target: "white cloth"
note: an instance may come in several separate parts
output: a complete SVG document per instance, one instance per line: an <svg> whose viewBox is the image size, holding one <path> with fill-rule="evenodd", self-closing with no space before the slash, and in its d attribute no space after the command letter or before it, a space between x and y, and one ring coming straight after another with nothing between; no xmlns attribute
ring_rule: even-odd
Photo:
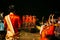
<svg viewBox="0 0 60 40"><path fill-rule="evenodd" d="M9 15L8 15L4 17L6 18L5 19L7 23L8 28L7 26L7 28L6 40L8 40L12 39L12 38L14 34L14 30L11 22L10 19ZM9 39L7 39L8 38L9 36Z"/></svg>
<svg viewBox="0 0 60 40"><path fill-rule="evenodd" d="M43 27L46 25L42 25L40 29L40 35L42 33Z"/></svg>

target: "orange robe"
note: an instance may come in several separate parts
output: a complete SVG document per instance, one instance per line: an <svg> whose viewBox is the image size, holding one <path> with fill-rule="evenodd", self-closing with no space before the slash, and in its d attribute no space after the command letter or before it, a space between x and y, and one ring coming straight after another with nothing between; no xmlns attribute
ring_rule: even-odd
<svg viewBox="0 0 60 40"><path fill-rule="evenodd" d="M39 40L47 40L49 39L45 37L48 35L54 35L54 25L50 25L50 26L45 28L45 30L44 28L41 35L41 39Z"/></svg>
<svg viewBox="0 0 60 40"><path fill-rule="evenodd" d="M54 25L50 25L49 29L47 31L48 34L46 35L54 35Z"/></svg>
<svg viewBox="0 0 60 40"><path fill-rule="evenodd" d="M36 18L37 17L33 16L33 24L37 23L36 22Z"/></svg>
<svg viewBox="0 0 60 40"><path fill-rule="evenodd" d="M40 40L48 40L48 38L46 38L47 31L46 28L44 28L41 34Z"/></svg>
<svg viewBox="0 0 60 40"><path fill-rule="evenodd" d="M32 23L32 16L30 14L29 18L29 22Z"/></svg>
<svg viewBox="0 0 60 40"><path fill-rule="evenodd" d="M29 15L27 15L25 21L27 24L29 21Z"/></svg>
<svg viewBox="0 0 60 40"><path fill-rule="evenodd" d="M18 32L18 28L20 28L21 22L20 17L16 15L12 14L9 14L10 20L12 24L13 28L16 34ZM8 27L5 19L4 18L4 22L6 29Z"/></svg>
<svg viewBox="0 0 60 40"><path fill-rule="evenodd" d="M22 22L25 22L25 16L22 16Z"/></svg>

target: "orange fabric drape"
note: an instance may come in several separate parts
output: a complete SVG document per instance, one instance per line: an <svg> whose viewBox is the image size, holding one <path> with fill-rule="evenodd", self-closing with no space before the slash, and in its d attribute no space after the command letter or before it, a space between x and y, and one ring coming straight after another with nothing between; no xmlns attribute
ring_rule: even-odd
<svg viewBox="0 0 60 40"><path fill-rule="evenodd" d="M54 25L50 25L48 30L47 31L48 34L46 35L54 35Z"/></svg>
<svg viewBox="0 0 60 40"><path fill-rule="evenodd" d="M48 40L48 38L46 38L47 30L46 31L47 26L44 26L43 30L41 34L40 40Z"/></svg>
<svg viewBox="0 0 60 40"><path fill-rule="evenodd" d="M13 26L15 32L18 32L18 28L19 28L21 24L21 20L19 16L13 14L9 14L10 19ZM5 19L4 18L4 23L7 29L7 27L8 27Z"/></svg>
<svg viewBox="0 0 60 40"><path fill-rule="evenodd" d="M32 16L30 14L29 18L29 22L32 23Z"/></svg>
<svg viewBox="0 0 60 40"><path fill-rule="evenodd" d="M29 15L27 15L25 21L27 24L29 21Z"/></svg>
<svg viewBox="0 0 60 40"><path fill-rule="evenodd" d="M37 17L33 16L33 20L32 20L35 25L36 22L36 18Z"/></svg>
<svg viewBox="0 0 60 40"><path fill-rule="evenodd" d="M44 28L41 35L41 39L39 40L47 40L49 39L45 37L48 35L54 35L54 25L50 25L49 28L47 25L45 29Z"/></svg>
<svg viewBox="0 0 60 40"><path fill-rule="evenodd" d="M22 16L22 22L25 22L25 16Z"/></svg>

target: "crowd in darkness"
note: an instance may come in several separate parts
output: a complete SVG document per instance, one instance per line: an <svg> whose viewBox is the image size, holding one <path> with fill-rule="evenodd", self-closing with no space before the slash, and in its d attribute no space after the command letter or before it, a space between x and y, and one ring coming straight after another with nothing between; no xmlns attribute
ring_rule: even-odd
<svg viewBox="0 0 60 40"><path fill-rule="evenodd" d="M44 16L44 18L43 21L45 21L46 22L46 24L42 24L42 25L49 26L50 27L52 25L52 26L56 26L52 24L56 24L52 22L56 22L57 25L58 25L58 27L57 26L55 27L56 29L55 29L55 35L57 30L58 31L57 35L58 35L58 37L60 36L60 34L58 35L58 33L60 33L60 31L59 31L60 29L58 27L60 27L59 23L60 24L60 17L57 18L57 23L54 17L55 16L54 12L52 12L52 14L50 15L50 17L49 17L49 14L46 11L45 9L42 9L42 8L18 8L16 7L14 8L14 5L6 9L2 10L1 13L4 13L4 18L6 15L9 14L11 11L14 11L14 13L16 13L17 15L21 16L21 19L22 19L22 16L24 16L25 18L23 18L24 19L24 22L22 22L23 23L22 25L23 25L23 27L25 27L25 28L27 27L28 29L31 30L31 28L28 28L31 27L31 24L33 28L36 27L36 22L37 22L37 19L36 18L41 19L41 20L38 21L41 21L42 20L42 16ZM30 19L32 19L33 22L32 23ZM50 34L47 35L50 37ZM52 20L49 19L49 18L51 18ZM11 7L13 7L11 8ZM43 11L43 10L45 10ZM31 17L29 18L29 17ZM47 18L45 19L45 18ZM46 20L46 19L48 19ZM5 21L3 20L3 21ZM28 20L26 21L26 20ZM44 27L44 28L46 28ZM46 30L44 29L44 30ZM50 30L50 31L52 31ZM58 39L59 40L59 38ZM33 15L33 16L32 16ZM57 16L57 15L56 15ZM3 17L2 17L3 18ZM31 18L32 17L32 18ZM34 20L33 20L34 19ZM29 21L30 20L30 21ZM27 22L28 21L28 22ZM34 22L34 23L33 23ZM49 22L49 23L48 22ZM47 27L48 28L48 27ZM41 31L41 30L40 30ZM49 31L48 31L49 32ZM41 40L42 40L42 39Z"/></svg>

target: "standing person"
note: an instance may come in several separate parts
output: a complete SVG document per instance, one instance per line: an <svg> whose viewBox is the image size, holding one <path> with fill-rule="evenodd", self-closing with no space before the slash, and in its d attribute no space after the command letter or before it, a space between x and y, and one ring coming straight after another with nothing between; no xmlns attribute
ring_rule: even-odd
<svg viewBox="0 0 60 40"><path fill-rule="evenodd" d="M31 30L32 24L32 15L29 15L29 20L28 29Z"/></svg>
<svg viewBox="0 0 60 40"><path fill-rule="evenodd" d="M33 33L37 32L36 27L36 16L32 16L32 22L31 27L32 25L31 29L31 33Z"/></svg>
<svg viewBox="0 0 60 40"><path fill-rule="evenodd" d="M54 30L55 36L57 39L55 40L60 40L60 17L58 17L57 25L59 25L55 27L55 32Z"/></svg>
<svg viewBox="0 0 60 40"><path fill-rule="evenodd" d="M23 15L22 18L22 22L25 22L25 15Z"/></svg>
<svg viewBox="0 0 60 40"><path fill-rule="evenodd" d="M35 27L36 23L36 16L33 16L32 23L33 21L33 27Z"/></svg>
<svg viewBox="0 0 60 40"><path fill-rule="evenodd" d="M25 29L25 18L26 18L24 14L22 17L22 28Z"/></svg>
<svg viewBox="0 0 60 40"><path fill-rule="evenodd" d="M54 27L53 18L54 14L52 17L52 24L50 21L50 15L49 18L47 25L47 27L46 25L42 32L41 36L41 40L53 40L52 37L54 38Z"/></svg>
<svg viewBox="0 0 60 40"><path fill-rule="evenodd" d="M32 23L32 15L30 15L29 18L29 23Z"/></svg>
<svg viewBox="0 0 60 40"><path fill-rule="evenodd" d="M55 14L49 16L49 24L47 32L47 38L50 40L55 40L54 37L55 39L54 34L54 28L55 30L54 21L54 15ZM50 18L51 16L52 18L53 19ZM52 20L52 21L51 22L51 20Z"/></svg>
<svg viewBox="0 0 60 40"><path fill-rule="evenodd" d="M11 13L5 16L4 20L5 28L7 29L6 40L12 40L14 35L16 35L17 36L18 35L17 33L18 33L18 28L20 28L20 25L21 25L21 20L20 20L20 17L14 14L13 12L10 12ZM17 34L17 35L16 34Z"/></svg>
<svg viewBox="0 0 60 40"><path fill-rule="evenodd" d="M26 15L25 24L25 28L28 28L29 20L29 15Z"/></svg>
<svg viewBox="0 0 60 40"><path fill-rule="evenodd" d="M41 35L40 40L48 40L47 36L46 38L47 34L47 30L49 29L47 29L49 25L48 22L48 21L45 22L47 23L43 25L40 30L41 30L40 33L40 37Z"/></svg>
<svg viewBox="0 0 60 40"><path fill-rule="evenodd" d="M47 30L48 24L44 26L43 27L42 32L40 34L41 38L40 36L40 40L48 40L47 36L46 38L47 34Z"/></svg>
<svg viewBox="0 0 60 40"><path fill-rule="evenodd" d="M3 18L3 13L1 11L0 16L0 40L4 40L5 39L5 35L6 33L4 29L4 25Z"/></svg>
<svg viewBox="0 0 60 40"><path fill-rule="evenodd" d="M18 28L20 28L21 22L20 21L20 17L14 14L12 13L14 12L10 12L10 15L9 13L6 17L5 15L4 22L5 26L7 30L6 39L7 40L7 38L10 38L10 36L13 40L13 36L17 33L18 33Z"/></svg>

